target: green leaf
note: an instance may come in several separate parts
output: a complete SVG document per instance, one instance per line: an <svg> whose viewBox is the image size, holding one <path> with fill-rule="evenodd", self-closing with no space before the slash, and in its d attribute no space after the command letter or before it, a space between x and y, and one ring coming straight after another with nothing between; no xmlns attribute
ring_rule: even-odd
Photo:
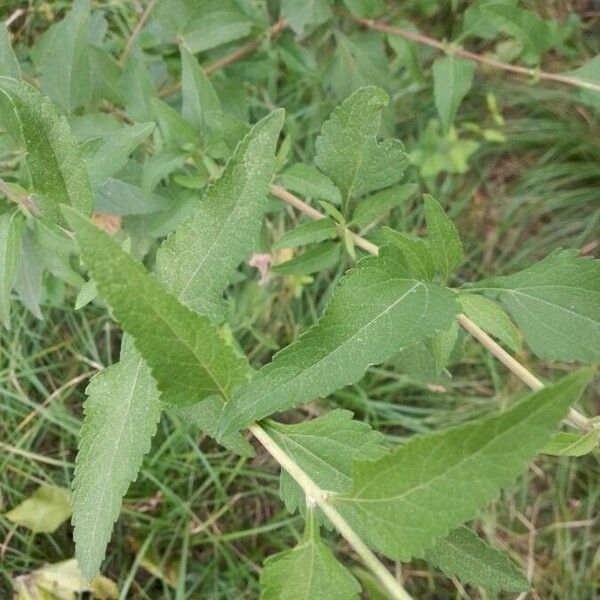
<svg viewBox="0 0 600 600"><path fill-rule="evenodd" d="M43 292L42 284L43 268L42 262L39 255L41 249L36 246L35 240L32 230L25 229L22 236L21 257L18 273L16 278L15 287L20 300L31 312L37 318L42 320L43 316L41 311L40 304Z"/></svg>
<svg viewBox="0 0 600 600"><path fill-rule="evenodd" d="M71 514L70 495L68 490L55 486L43 484L36 489L31 496L3 516L11 522L29 529L35 533L53 533Z"/></svg>
<svg viewBox="0 0 600 600"><path fill-rule="evenodd" d="M214 88L195 58L184 46L180 46L182 77L182 116L193 125L200 133L204 137L206 133L206 114L212 111L221 112L221 105Z"/></svg>
<svg viewBox="0 0 600 600"><path fill-rule="evenodd" d="M392 185L401 179L408 162L403 144L398 140L390 139L378 144L376 136L380 127L382 109L388 104L389 98L383 90L375 87L366 87L358 90L345 100L333 111L329 120L325 122L316 143L317 153L315 159L315 163L319 169L329 176L340 190L345 201Z"/></svg>
<svg viewBox="0 0 600 600"><path fill-rule="evenodd" d="M283 173L279 175L278 179L285 188L304 197L319 200L324 200L334 204L341 204L341 195L339 190L329 178L314 167L315 166L298 163L289 168Z"/></svg>
<svg viewBox="0 0 600 600"><path fill-rule="evenodd" d="M379 432L372 430L367 424L354 420L351 411L336 409L312 420L290 425L282 424L271 421L266 422L263 426L270 436L317 485L320 489L338 493L351 490L351 465L354 460L368 460L378 458L386 451L381 443L383 437ZM287 472L282 470L280 478L280 494L288 510L293 514L298 508L304 515L305 499L303 491Z"/></svg>
<svg viewBox="0 0 600 600"><path fill-rule="evenodd" d="M154 113L152 103L155 96L155 88L147 68L141 55L138 51L132 51L129 55L122 74L120 85L127 115L135 121L142 122L149 122L154 120Z"/></svg>
<svg viewBox="0 0 600 600"><path fill-rule="evenodd" d="M60 114L52 102L43 96L29 84L0 76L0 91L5 93L13 103L17 115L20 120L27 153L27 164L34 190L39 196L40 208L45 215L56 222L64 224L64 220L59 209L59 204L69 204L86 215L92 211L93 197L84 162L77 142L71 132L65 117Z"/></svg>
<svg viewBox="0 0 600 600"><path fill-rule="evenodd" d="M336 560L333 554L321 540L317 528L312 517L307 523L303 540L294 549L282 552L268 558L265 562L260 579L262 587L261 600L358 600L360 587L349 571Z"/></svg>
<svg viewBox="0 0 600 600"><path fill-rule="evenodd" d="M402 265L402 256L393 246L384 246L377 257L367 257L358 262L356 267L343 277L321 319L295 342L276 354L272 362L261 369L224 409L221 431L226 432L241 428L256 420L329 394L360 379L370 365L381 363L401 349L449 327L458 309L453 293L441 287L415 280Z"/></svg>
<svg viewBox="0 0 600 600"><path fill-rule="evenodd" d="M527 343L539 358L569 361L596 362L600 360L600 260L579 256L576 250L555 251L541 261L524 270L512 275L485 280L476 284L477 289L485 291L497 297L505 304L520 328Z"/></svg>
<svg viewBox="0 0 600 600"><path fill-rule="evenodd" d="M330 9L328 0L281 0L281 15L287 19L290 27L297 35L303 36L306 29L311 29L329 20L332 14Z"/></svg>
<svg viewBox="0 0 600 600"><path fill-rule="evenodd" d="M195 22L193 28L183 34L183 43L193 55L236 40L251 34L253 24L246 16L239 12L230 10L215 10L202 15L202 18Z"/></svg>
<svg viewBox="0 0 600 600"><path fill-rule="evenodd" d="M463 261L463 250L459 235L455 226L445 213L442 207L435 199L428 195L424 195L425 207L425 216L427 224L427 239L436 270L440 273L445 281Z"/></svg>
<svg viewBox="0 0 600 600"><path fill-rule="evenodd" d="M233 386L243 384L248 374L247 363L226 345L208 318L189 309L163 288L155 277L148 274L142 265L122 250L114 240L72 209L65 207L64 211L75 234L82 258L95 280L100 293L125 331L132 336L136 347L152 371L163 401L177 405L193 404L215 394L226 398Z"/></svg>
<svg viewBox="0 0 600 600"><path fill-rule="evenodd" d="M542 451L543 453L558 456L582 456L591 452L598 447L599 441L599 434L598 430L593 430L585 434L565 432L559 432L554 434L550 441Z"/></svg>
<svg viewBox="0 0 600 600"><path fill-rule="evenodd" d="M4 22L0 24L0 75L10 77L16 79L20 79L20 66L12 48L10 37L10 35Z"/></svg>
<svg viewBox="0 0 600 600"><path fill-rule="evenodd" d="M221 320L226 310L222 295L236 267L253 250L262 222L262 216L266 205L268 188L273 172L275 146L284 120L284 112L278 109L257 123L238 146L233 157L227 164L221 175L207 190L191 216L176 229L163 244L157 258L157 271L161 279L170 291L178 296L180 301L214 320Z"/></svg>
<svg viewBox="0 0 600 600"><path fill-rule="evenodd" d="M582 65L578 68L565 73L565 75L579 78L595 84L600 84L600 55L597 55ZM600 107L600 90L580 89L577 92L582 102L583 102L591 106Z"/></svg>
<svg viewBox="0 0 600 600"><path fill-rule="evenodd" d="M81 433L73 485L73 519L76 556L83 574L90 580L98 571L115 522L119 515L121 499L136 476L141 465L143 455L149 451L151 439L155 432L161 411L160 395L150 371L140 356L130 347L123 355L120 362L109 367L95 375L86 389L87 399L84 405L85 416Z"/></svg>
<svg viewBox="0 0 600 600"><path fill-rule="evenodd" d="M11 292L18 272L21 259L21 239L24 221L19 211L14 211L11 213L6 213L0 214L0 320L6 328L10 329L10 318Z"/></svg>
<svg viewBox="0 0 600 600"><path fill-rule="evenodd" d="M404 204L406 200L414 194L418 187L417 184L402 184L386 189L366 198L362 199L357 206L352 216L352 223L360 228L365 227L384 215L389 211Z"/></svg>
<svg viewBox="0 0 600 600"><path fill-rule="evenodd" d="M67 114L71 113L77 108L84 105L91 99L92 89L91 75L88 51L88 36L90 21L89 0L74 0L70 13L61 21L51 26L36 44L32 53L35 64L41 75L41 84L42 92L51 98Z"/></svg>
<svg viewBox="0 0 600 600"><path fill-rule="evenodd" d="M415 437L392 453L376 461L353 464L353 490L349 493L332 497L330 501L368 543L391 558L406 561L414 556L421 557L426 549L458 525L471 518L519 475L525 467L548 442L551 435L571 404L576 401L593 375L592 369L582 369L539 391L530 394L502 413L441 432Z"/></svg>
<svg viewBox="0 0 600 600"><path fill-rule="evenodd" d="M498 550L489 545L475 533L466 527L460 526L452 531L448 536L438 541L425 555L426 560L441 569L447 577L455 576L464 582L494 591L524 592L530 589L530 585L526 578L508 557Z"/></svg>
<svg viewBox="0 0 600 600"><path fill-rule="evenodd" d="M436 108L444 127L447 131L452 124L459 106L471 87L476 63L452 55L448 55L435 60L433 64L434 97Z"/></svg>
<svg viewBox="0 0 600 600"><path fill-rule="evenodd" d="M501 306L491 299L475 294L462 293L458 297L463 313L472 320L485 331L498 339L512 350L516 352L521 349L521 344L518 330Z"/></svg>
<svg viewBox="0 0 600 600"><path fill-rule="evenodd" d="M393 244L399 248L403 255L406 263L410 268L412 273L417 277L430 282L434 277L435 269L431 251L427 241L412 235L396 231L388 227L384 227L382 230L386 241Z"/></svg>
<svg viewBox="0 0 600 600"><path fill-rule="evenodd" d="M458 339L459 329L458 321L453 321L449 329L442 331L436 333L428 343L434 359L438 375L443 372L450 361L451 355Z"/></svg>
<svg viewBox="0 0 600 600"><path fill-rule="evenodd" d="M101 185L111 176L115 174L124 167L130 154L149 136L154 128L154 123L141 123L128 127L123 127L106 135L98 140L93 140L93 144L85 157L90 181L94 189Z"/></svg>
<svg viewBox="0 0 600 600"><path fill-rule="evenodd" d="M283 275L304 275L323 271L332 267L338 263L340 254L340 245L334 242L324 242L320 244L312 246L302 253L287 261L271 267L271 271Z"/></svg>
<svg viewBox="0 0 600 600"><path fill-rule="evenodd" d="M174 202L170 199L155 193L145 194L141 188L130 184L120 180L109 177L96 191L96 196L95 207L98 212L116 215L141 215L154 213L167 210L173 207Z"/></svg>
<svg viewBox="0 0 600 600"><path fill-rule="evenodd" d="M285 248L292 248L322 241L334 238L337 234L337 225L330 218L325 218L314 221L311 221L300 224L280 237L278 241L273 246L274 249Z"/></svg>

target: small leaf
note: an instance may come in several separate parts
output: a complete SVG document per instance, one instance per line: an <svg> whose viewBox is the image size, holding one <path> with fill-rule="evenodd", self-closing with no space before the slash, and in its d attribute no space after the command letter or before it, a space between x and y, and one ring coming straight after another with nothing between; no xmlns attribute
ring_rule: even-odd
<svg viewBox="0 0 600 600"><path fill-rule="evenodd" d="M529 590L531 586L525 577L508 557L482 540L478 535L466 527L460 526L452 531L448 536L438 541L425 555L426 560L441 569L447 577L457 576L462 582L480 586L493 591L525 592Z"/></svg>
<svg viewBox="0 0 600 600"><path fill-rule="evenodd" d="M35 533L52 533L57 530L60 525L68 519L71 514L70 497L68 490L55 486L43 484L34 491L32 495L10 511L4 514L5 518L18 525L26 527Z"/></svg>
<svg viewBox="0 0 600 600"><path fill-rule="evenodd" d="M410 197L415 193L418 187L416 184L404 184L391 187L361 200L353 213L351 223L360 228L365 227L384 215L389 211L402 205Z"/></svg>
<svg viewBox="0 0 600 600"><path fill-rule="evenodd" d="M12 102L20 121L27 151L27 164L34 190L38 195L42 212L51 219L61 224L65 223L58 207L62 204L68 204L85 214L90 214L93 204L93 197L84 162L77 142L71 132L65 117L61 115L51 101L43 96L29 84L0 76L0 92L4 92Z"/></svg>
<svg viewBox="0 0 600 600"><path fill-rule="evenodd" d="M15 282L21 260L21 239L24 222L22 216L18 210L13 212L0 214L0 319L5 327L10 329L10 317L11 291Z"/></svg>
<svg viewBox="0 0 600 600"><path fill-rule="evenodd" d="M95 207L98 212L107 214L124 216L133 215L142 215L165 211L173 207L174 202L170 199L157 193L145 194L140 187L109 177L96 191Z"/></svg>
<svg viewBox="0 0 600 600"><path fill-rule="evenodd" d="M41 311L40 304L43 293L42 283L43 267L39 254L41 249L37 247L32 230L25 229L22 236L21 259L18 273L16 279L15 288L20 299L36 318L42 320L43 316Z"/></svg>
<svg viewBox="0 0 600 600"><path fill-rule="evenodd" d="M319 200L324 200L334 204L341 204L341 194L339 190L331 180L331 179L318 170L314 166L298 163L289 168L283 173L278 176L280 183L287 189L304 197Z"/></svg>
<svg viewBox="0 0 600 600"><path fill-rule="evenodd" d="M330 501L368 543L391 558L404 561L423 555L424 551L458 525L471 518L513 480L548 442L551 435L571 404L576 401L593 375L592 369L582 369L541 390L531 393L502 413L441 432L415 437L392 453L376 461L353 463L353 492L332 497Z"/></svg>
<svg viewBox="0 0 600 600"><path fill-rule="evenodd" d="M332 242L325 242L318 245L312 246L301 254L297 255L290 260L272 267L270 271L283 275L304 275L323 271L332 267L338 263L340 254L340 248L339 244Z"/></svg>
<svg viewBox="0 0 600 600"><path fill-rule="evenodd" d="M412 235L396 231L387 227L383 227L383 233L385 239L399 248L405 260L411 271L416 277L429 281L433 280L435 269L432 254L429 245L427 241Z"/></svg>
<svg viewBox="0 0 600 600"><path fill-rule="evenodd" d="M456 113L462 101L472 86L475 63L452 55L448 55L435 60L433 64L434 94L435 104L444 128L448 130L452 124Z"/></svg>
<svg viewBox="0 0 600 600"><path fill-rule="evenodd" d="M548 444L542 451L543 453L558 456L582 456L591 452L598 447L599 441L599 433L596 429L585 434L562 432L555 433Z"/></svg>
<svg viewBox="0 0 600 600"><path fill-rule="evenodd" d="M236 40L251 34L253 24L246 16L239 12L230 10L214 10L202 15L201 19L194 22L192 27L183 34L183 40L185 45L192 54L196 54Z"/></svg>
<svg viewBox="0 0 600 600"><path fill-rule="evenodd" d="M454 321L448 330L437 332L428 343L435 361L436 369L438 374L443 372L448 364L453 350L458 339L459 329L458 321Z"/></svg>
<svg viewBox="0 0 600 600"><path fill-rule="evenodd" d="M578 78L593 83L600 85L600 55L596 55L578 68L565 73L566 75ZM594 107L600 107L600 91L588 89L579 89L577 92L582 102Z"/></svg>
<svg viewBox="0 0 600 600"><path fill-rule="evenodd" d="M0 23L0 75L10 77L16 79L20 79L20 67L17 59L14 53L10 39L10 35L4 22Z"/></svg>
<svg viewBox="0 0 600 600"><path fill-rule="evenodd" d="M522 271L511 275L489 279L476 284L476 288L499 298L506 306L521 330L527 343L536 355L542 358L568 361L597 362L600 358L600 260L580 257L575 249L554 252L541 261Z"/></svg>
<svg viewBox="0 0 600 600"><path fill-rule="evenodd" d="M448 218L440 204L429 195L424 195L425 205L425 216L427 224L427 239L436 270L441 274L445 281L461 263L463 259L463 249L458 232L452 221Z"/></svg>
<svg viewBox="0 0 600 600"><path fill-rule="evenodd" d="M461 294L457 297L464 313L486 332L497 338L515 352L519 351L521 348L519 333L517 329L501 306L488 298L474 294Z"/></svg>
<svg viewBox="0 0 600 600"><path fill-rule="evenodd" d="M309 0L308 2L304 0L281 0L281 15L287 19L290 27L297 35L303 36L306 29L311 29L329 20L332 14L330 9L328 0Z"/></svg>
<svg viewBox="0 0 600 600"><path fill-rule="evenodd" d="M274 249L287 248L292 248L322 241L333 238L337 235L337 225L330 219L324 218L314 221L310 221L299 225L284 234L273 246Z"/></svg>

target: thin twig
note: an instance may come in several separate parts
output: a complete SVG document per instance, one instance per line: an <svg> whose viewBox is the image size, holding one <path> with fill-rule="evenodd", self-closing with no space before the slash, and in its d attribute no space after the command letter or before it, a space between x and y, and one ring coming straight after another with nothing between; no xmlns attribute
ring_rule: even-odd
<svg viewBox="0 0 600 600"><path fill-rule="evenodd" d="M459 46L444 43L427 35L397 27L381 21L358 17L343 12L344 16L358 24L374 30L394 35L432 47L447 54L459 56L493 68L532 77L536 79L552 81L600 92L600 84L588 80L570 76L547 72L540 70L502 62L467 50Z"/></svg>
<svg viewBox="0 0 600 600"><path fill-rule="evenodd" d="M157 0L149 0L148 4L130 35L127 41L119 61L121 66L125 65L128 55L140 32L147 20L156 3Z"/></svg>
<svg viewBox="0 0 600 600"><path fill-rule="evenodd" d="M476 339L514 374L529 387L534 390L542 389L545 384L508 353L478 326L464 314L459 314L458 320L462 327ZM271 193L311 218L315 220L326 217L324 215L279 185L271 185ZM572 407L568 415L567 420L582 432L587 433L592 429L589 419ZM377 255L379 250L377 246L357 234L353 234L353 238L356 244L371 254Z"/></svg>

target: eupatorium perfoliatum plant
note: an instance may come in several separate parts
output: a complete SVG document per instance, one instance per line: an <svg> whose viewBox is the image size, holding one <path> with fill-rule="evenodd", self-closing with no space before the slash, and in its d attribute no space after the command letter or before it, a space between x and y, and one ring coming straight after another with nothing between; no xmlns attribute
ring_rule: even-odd
<svg viewBox="0 0 600 600"><path fill-rule="evenodd" d="M459 233L439 202L427 194L422 199L423 235L378 226L368 241L357 233L415 194L417 185L403 181L409 159L400 140L378 138L388 94L376 87L360 87L333 110L315 141L315 161L286 167L277 148L286 122L283 110L275 110L250 127L227 118L211 85L186 47L181 47L183 102L176 109L158 100L130 111L122 126L79 143L63 113L81 90L65 90L61 108L15 74L0 79L0 99L7 131L23 150L30 186L11 185L0 215L0 317L10 327L11 289L39 316L38 270L47 270L76 290L79 307L99 295L123 330L120 361L98 372L89 382L73 487L73 521L77 560L87 578L97 574L129 484L136 478L164 410L181 416L233 453L250 457L260 443L280 466L280 496L289 511L305 517L305 534L295 547L265 559L261 577L264 599L358 599L362 587L319 535L323 527L337 531L392 598L410 597L385 563L421 557L450 576L494 590L527 591L528 580L506 556L485 542L468 524L541 453L582 455L598 446L597 424L573 409L594 373L587 366L544 385L508 355L524 341L539 358L592 364L600 361L600 262L562 249L520 272L455 286L464 255ZM334 409L322 416L291 424L278 415L358 382L371 366L419 352L443 372L459 339L462 325L535 389L494 414L393 445L347 410ZM240 265L256 250L267 210L279 197L312 217L277 239L274 248L305 248L272 269L281 275L304 276L336 267L343 258L353 264L339 279L318 321L256 370L231 336L224 293ZM99 228L97 214L144 215L164 208L165 196L151 193L174 165L189 167L185 210L174 219L160 222L162 244L143 265L137 257L145 253ZM131 154L144 143L152 147L140 180L123 175ZM579 430L557 432L563 420ZM315 209L302 200L320 201Z"/></svg>

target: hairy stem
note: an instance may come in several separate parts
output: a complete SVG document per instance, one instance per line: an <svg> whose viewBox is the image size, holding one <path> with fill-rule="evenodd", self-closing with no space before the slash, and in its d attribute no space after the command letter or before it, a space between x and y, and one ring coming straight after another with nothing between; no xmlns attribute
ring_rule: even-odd
<svg viewBox="0 0 600 600"><path fill-rule="evenodd" d="M544 387L543 382L521 364L464 314L459 314L458 319L461 326L476 339L514 374L529 387L534 390L538 390ZM313 219L325 218L324 215L279 185L271 185L271 193ZM582 432L586 433L590 431L592 427L588 418L572 407L566 420ZM356 234L352 234L356 245L373 255L378 255L378 247L374 244Z"/></svg>
<svg viewBox="0 0 600 600"><path fill-rule="evenodd" d="M345 519L328 501L328 496L275 442L257 423L248 428L269 453L289 474L302 488L307 498L307 502L318 506L344 538L361 558L363 562L379 580L394 600L411 600L411 596L406 591L356 533Z"/></svg>

